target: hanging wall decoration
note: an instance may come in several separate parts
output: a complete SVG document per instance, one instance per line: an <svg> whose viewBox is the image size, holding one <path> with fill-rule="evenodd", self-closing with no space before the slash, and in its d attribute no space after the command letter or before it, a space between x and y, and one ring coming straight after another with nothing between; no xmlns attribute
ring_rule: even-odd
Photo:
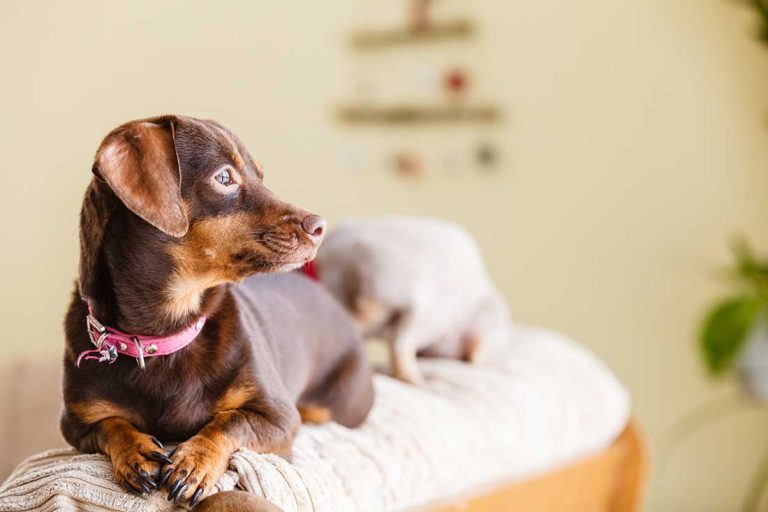
<svg viewBox="0 0 768 512"><path fill-rule="evenodd" d="M489 142L481 142L476 149L476 158L479 166L485 170L489 170L494 168L497 162L498 156L498 152L495 146Z"/></svg>
<svg viewBox="0 0 768 512"><path fill-rule="evenodd" d="M464 97L469 84L469 80L466 72L459 68L452 68L454 69L449 69L445 72L443 81L445 90L452 99L460 99Z"/></svg>
<svg viewBox="0 0 768 512"><path fill-rule="evenodd" d="M370 128L391 146L387 157L399 177L411 177L442 172L457 174L458 170L485 170L497 167L499 154L495 146L483 138L501 118L500 108L491 102L481 100L475 83L482 80L481 70L477 70L476 46L477 27L469 17L441 17L437 11L441 0L410 0L401 25L388 28L355 30L350 39L351 46L364 68L356 82L355 99L338 107L338 119L350 129ZM434 144L423 143L415 152L414 136L420 141L428 141L432 131ZM472 144L467 138L477 140L479 134L485 142ZM433 46L425 53L420 48L426 45ZM463 148L464 155L457 154L457 148ZM463 127L454 131L451 126ZM437 50L444 45L445 51Z"/></svg>
<svg viewBox="0 0 768 512"><path fill-rule="evenodd" d="M419 155L413 152L401 151L395 155L394 160L395 168L399 176L405 178L418 178L422 176L424 170L422 161Z"/></svg>
<svg viewBox="0 0 768 512"><path fill-rule="evenodd" d="M430 6L433 0L414 0L411 4L410 28L414 31L423 31L429 29L430 19Z"/></svg>

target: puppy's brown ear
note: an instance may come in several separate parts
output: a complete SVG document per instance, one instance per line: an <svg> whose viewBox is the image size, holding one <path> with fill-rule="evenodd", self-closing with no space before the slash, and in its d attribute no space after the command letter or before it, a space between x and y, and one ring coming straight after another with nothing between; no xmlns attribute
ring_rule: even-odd
<svg viewBox="0 0 768 512"><path fill-rule="evenodd" d="M173 119L166 118L150 121L137 121L121 126L108 135L102 143L96 155L93 171L105 181L121 201L134 213L155 227L174 237L184 236L189 228L188 220L183 206L180 187L181 181L180 168L175 145Z"/></svg>

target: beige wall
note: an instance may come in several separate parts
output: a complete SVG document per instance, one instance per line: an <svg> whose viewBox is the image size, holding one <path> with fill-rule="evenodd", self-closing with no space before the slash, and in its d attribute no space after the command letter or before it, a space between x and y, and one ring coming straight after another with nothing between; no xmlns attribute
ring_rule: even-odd
<svg viewBox="0 0 768 512"><path fill-rule="evenodd" d="M378 166L354 174L339 168L339 151L352 136L332 122L332 106L350 90L350 69L356 62L341 42L353 22L365 18L365 6L384 0L248 2L22 2L0 2L0 147L3 197L0 201L0 353L4 359L20 355L58 358L62 343L60 324L77 265L76 219L94 148L106 131L125 120L168 111L215 118L236 130L266 167L268 184L285 197L336 220L346 215L391 212L446 216L468 225L482 245L492 271L520 321L547 325L574 335L601 355L631 388L640 420L657 439L681 411L707 398L729 392L729 385L706 382L694 349L695 325L705 304L723 289L716 270L727 260L726 242L733 232L747 233L768 249L768 209L764 201L768 184L768 94L768 52L753 41L754 18L733 2L681 0L611 0L514 2L485 0L464 3L481 26L479 87L503 103L508 121L494 134L504 150L506 167L495 177L433 175L417 186L400 183ZM672 459L663 478L657 478L651 503L653 510L734 510L760 452L767 447L764 413L754 412L719 424L692 439ZM439 48L418 51L438 56Z"/></svg>

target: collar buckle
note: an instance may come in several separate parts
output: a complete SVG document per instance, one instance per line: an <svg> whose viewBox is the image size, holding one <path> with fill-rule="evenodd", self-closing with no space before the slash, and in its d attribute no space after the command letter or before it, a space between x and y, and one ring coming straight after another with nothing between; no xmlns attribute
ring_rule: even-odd
<svg viewBox="0 0 768 512"><path fill-rule="evenodd" d="M86 324L89 337L92 343L100 350L109 334L105 326L98 321L93 315L89 314L86 317ZM98 333L98 336L95 334Z"/></svg>

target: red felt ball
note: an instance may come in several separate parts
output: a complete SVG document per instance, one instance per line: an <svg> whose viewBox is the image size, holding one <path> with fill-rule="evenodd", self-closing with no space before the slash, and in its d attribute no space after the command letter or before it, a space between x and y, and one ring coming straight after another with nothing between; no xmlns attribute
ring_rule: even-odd
<svg viewBox="0 0 768 512"><path fill-rule="evenodd" d="M448 71L445 75L444 84L447 90L452 93L459 93L465 90L468 84L468 79L466 74L461 70L456 69Z"/></svg>

